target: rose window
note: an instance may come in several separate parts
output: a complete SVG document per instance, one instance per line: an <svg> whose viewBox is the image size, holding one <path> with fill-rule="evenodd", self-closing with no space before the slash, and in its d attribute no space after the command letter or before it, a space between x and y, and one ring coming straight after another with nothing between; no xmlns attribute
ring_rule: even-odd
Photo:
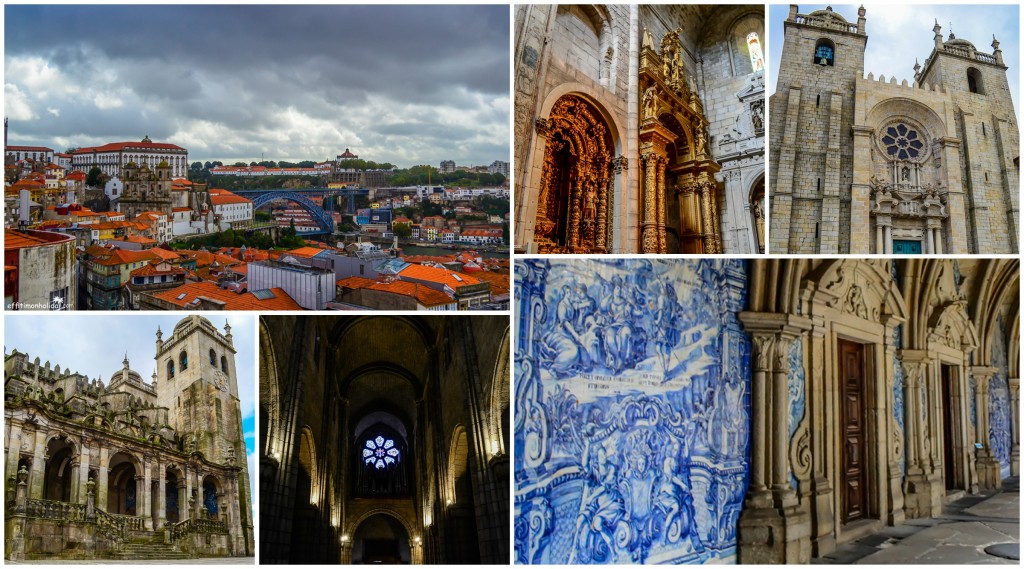
<svg viewBox="0 0 1024 569"><path fill-rule="evenodd" d="M919 157L924 145L917 132L901 122L887 128L881 139L883 145L887 154L901 160L905 160Z"/></svg>
<svg viewBox="0 0 1024 569"><path fill-rule="evenodd" d="M376 438L368 439L362 452L364 463L377 469L383 469L392 464L396 464L399 459L399 451L395 446L393 439L386 439L382 436L378 435Z"/></svg>

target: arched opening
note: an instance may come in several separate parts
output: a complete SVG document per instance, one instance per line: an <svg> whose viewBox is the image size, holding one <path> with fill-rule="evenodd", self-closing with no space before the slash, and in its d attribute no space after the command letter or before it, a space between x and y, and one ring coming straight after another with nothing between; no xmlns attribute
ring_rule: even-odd
<svg viewBox="0 0 1024 569"><path fill-rule="evenodd" d="M611 165L614 149L611 131L602 114L593 104L576 94L560 97L552 108L548 121L549 128L544 155L544 163L535 229L535 238L542 252L604 252L607 242L607 219L612 176Z"/></svg>
<svg viewBox="0 0 1024 569"><path fill-rule="evenodd" d="M351 563L356 564L410 564L412 560L409 536L405 528L397 519L385 514L374 514L361 522L354 533L352 547L352 556Z"/></svg>
<svg viewBox="0 0 1024 569"><path fill-rule="evenodd" d="M202 487L203 491L203 506L209 519L220 519L221 507L219 500L219 485L215 477L209 475L204 478Z"/></svg>
<svg viewBox="0 0 1024 569"><path fill-rule="evenodd" d="M765 253L765 196L764 177L763 173L753 185L749 193L749 208L752 226L754 230L755 244L759 253Z"/></svg>
<svg viewBox="0 0 1024 569"><path fill-rule="evenodd" d="M815 65L826 66L834 66L835 50L835 43L826 38L823 38L818 40L815 46L813 62Z"/></svg>
<svg viewBox="0 0 1024 569"><path fill-rule="evenodd" d="M479 551L477 547L466 545L477 543L477 533L472 475L469 467L470 457L470 449L465 428L459 425L453 434L449 451L449 493L447 507L449 523L447 550L448 561L452 563L469 564L479 563Z"/></svg>
<svg viewBox="0 0 1024 569"><path fill-rule="evenodd" d="M221 371L225 373L228 373L228 367L227 360L226 356L222 355L220 359Z"/></svg>
<svg viewBox="0 0 1024 569"><path fill-rule="evenodd" d="M47 446L47 457L44 480L43 493L43 499L65 502L71 502L71 490L74 483L74 474L72 464L74 453L73 447L63 440L55 438L50 440Z"/></svg>
<svg viewBox="0 0 1024 569"><path fill-rule="evenodd" d="M186 351L182 350L179 355L179 367L181 371L187 370L188 366L188 359Z"/></svg>
<svg viewBox="0 0 1024 569"><path fill-rule="evenodd" d="M179 486L182 482L175 468L170 468L166 470L165 479L165 491L164 499L166 520L171 523L176 523L181 521L181 516L179 502Z"/></svg>
<svg viewBox="0 0 1024 569"><path fill-rule="evenodd" d="M210 348L209 353L209 364L212 366L216 367L216 354L214 350Z"/></svg>
<svg viewBox="0 0 1024 569"><path fill-rule="evenodd" d="M174 378L175 374L175 364L173 359L167 361L167 371L169 378Z"/></svg>
<svg viewBox="0 0 1024 569"><path fill-rule="evenodd" d="M295 496L295 504L291 551L296 563L317 563L316 554L319 546L316 540L318 529L317 494L315 486L318 477L316 449L312 431L307 425L302 428L299 444L299 466L297 473Z"/></svg>
<svg viewBox="0 0 1024 569"><path fill-rule="evenodd" d="M600 23L593 21L580 5L559 5L555 23L556 30L552 35L553 39L552 46L554 55L596 82L600 82L601 55L600 50Z"/></svg>
<svg viewBox="0 0 1024 569"><path fill-rule="evenodd" d="M137 512L138 484L136 479L139 474L136 468L134 459L125 453L119 452L112 457L109 463L108 472L107 513L136 516Z"/></svg>
<svg viewBox="0 0 1024 569"><path fill-rule="evenodd" d="M977 68L971 67L967 69L968 88L970 92L978 94L985 94L981 73Z"/></svg>

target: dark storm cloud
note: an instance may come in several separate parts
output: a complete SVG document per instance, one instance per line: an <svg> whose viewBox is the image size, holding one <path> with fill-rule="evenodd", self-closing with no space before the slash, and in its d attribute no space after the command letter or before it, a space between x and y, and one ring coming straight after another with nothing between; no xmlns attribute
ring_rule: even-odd
<svg viewBox="0 0 1024 569"><path fill-rule="evenodd" d="M123 137L137 138L140 131L170 130L181 138L194 137L197 120L228 139L222 143L234 149L266 146L261 141L245 141L241 135L282 128L306 143L326 149L373 139L377 125L415 125L423 117L381 115L430 112L448 120L462 112L467 122L443 130L455 139L420 160L432 162L448 157L463 162L483 163L508 158L509 14L507 6L107 6L5 6L5 88L12 117L12 131L26 139L44 136L100 136L91 115L104 106L108 130L124 124ZM500 133L499 155L447 155L481 132ZM64 89L52 90L26 76L42 61L59 77ZM148 107L148 125L134 124L140 111L132 106ZM410 129L402 133L408 137L435 135ZM218 141L208 140L214 159ZM87 113L84 121L68 114ZM313 140L315 131L328 139ZM342 140L354 134L359 140Z"/></svg>

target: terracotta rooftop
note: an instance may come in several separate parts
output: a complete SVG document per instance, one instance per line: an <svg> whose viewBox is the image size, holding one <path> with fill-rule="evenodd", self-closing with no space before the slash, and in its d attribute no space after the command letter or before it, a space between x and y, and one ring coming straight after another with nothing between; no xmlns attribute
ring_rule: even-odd
<svg viewBox="0 0 1024 569"><path fill-rule="evenodd" d="M134 270L129 274L133 277L154 276L184 274L187 272L184 268L173 266L161 261L156 261Z"/></svg>
<svg viewBox="0 0 1024 569"><path fill-rule="evenodd" d="M174 144L164 143L142 142L116 142L97 147L90 147L77 149L73 154L83 154L95 152L108 152L124 150L126 148L138 148L152 150L186 150L183 148Z"/></svg>
<svg viewBox="0 0 1024 569"><path fill-rule="evenodd" d="M414 264L410 264L399 273L400 278L413 278L421 280L442 283L453 289L456 289L463 286L480 284L480 280L467 274L450 271L446 269L430 267Z"/></svg>
<svg viewBox="0 0 1024 569"><path fill-rule="evenodd" d="M268 289L272 296L264 299L259 298L251 292L239 293L220 288L217 284L209 282L188 283L156 294L152 296L181 307L186 307L191 304L199 297L203 297L222 302L226 310L303 310L282 288Z"/></svg>
<svg viewBox="0 0 1024 569"><path fill-rule="evenodd" d="M5 250L9 250L53 244L74 240L73 236L60 233L30 230L31 231L21 231L10 229L5 229L4 238L4 244Z"/></svg>

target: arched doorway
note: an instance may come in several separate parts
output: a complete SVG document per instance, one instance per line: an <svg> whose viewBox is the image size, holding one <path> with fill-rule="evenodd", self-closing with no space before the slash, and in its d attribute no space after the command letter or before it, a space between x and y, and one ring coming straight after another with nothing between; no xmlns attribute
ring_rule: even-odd
<svg viewBox="0 0 1024 569"><path fill-rule="evenodd" d="M568 94L559 98L552 108L542 133L546 136L542 177L536 217L535 240L541 253L602 253L607 251L608 239L608 219L611 208L614 145L611 131L602 114L595 105L578 94Z"/></svg>
<svg viewBox="0 0 1024 569"><path fill-rule="evenodd" d="M317 500L318 494L315 487L318 476L316 448L311 430L307 425L302 428L299 444L299 467L296 474L295 506L291 545L293 557L296 563L318 563L316 555L318 548L316 541L318 523Z"/></svg>
<svg viewBox="0 0 1024 569"><path fill-rule="evenodd" d="M108 469L107 512L111 514L130 515L137 516L138 483L136 479L139 473L136 467L134 458L120 451L111 458Z"/></svg>
<svg viewBox="0 0 1024 569"><path fill-rule="evenodd" d="M203 506L205 507L207 515L210 519L220 519L221 507L219 500L219 486L216 479L211 475L204 478L202 487L203 489Z"/></svg>
<svg viewBox="0 0 1024 569"><path fill-rule="evenodd" d="M410 539L405 527L396 519L386 514L374 514L362 521L354 532L352 548L352 564L410 564L412 561Z"/></svg>
<svg viewBox="0 0 1024 569"><path fill-rule="evenodd" d="M749 207L754 234L755 244L759 253L765 253L765 198L764 175L762 173L752 186L749 195Z"/></svg>
<svg viewBox="0 0 1024 569"><path fill-rule="evenodd" d="M72 459L74 455L74 448L64 440L53 438L47 445L47 460L44 480L43 499L65 502L71 502L71 490L74 483L74 472L76 468L72 466Z"/></svg>
<svg viewBox="0 0 1024 569"><path fill-rule="evenodd" d="M173 523L177 523L182 520L179 503L179 485L183 483L176 468L170 468L166 471L165 478L165 491L164 500L166 521Z"/></svg>

